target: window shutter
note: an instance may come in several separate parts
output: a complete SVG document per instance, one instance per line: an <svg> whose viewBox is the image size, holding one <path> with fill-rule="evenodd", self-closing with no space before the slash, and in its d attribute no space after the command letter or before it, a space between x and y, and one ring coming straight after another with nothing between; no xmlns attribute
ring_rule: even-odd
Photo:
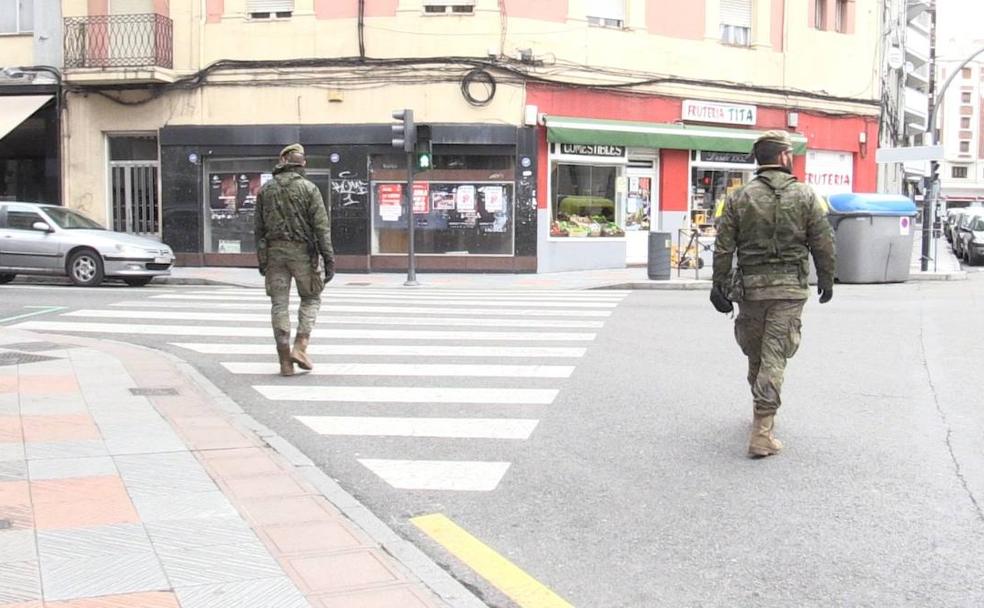
<svg viewBox="0 0 984 608"><path fill-rule="evenodd" d="M721 23L739 27L750 28L752 20L752 7L751 0L720 0L720 7Z"/></svg>
<svg viewBox="0 0 984 608"><path fill-rule="evenodd" d="M292 12L294 9L294 0L247 0L247 13L265 13Z"/></svg>
<svg viewBox="0 0 984 608"><path fill-rule="evenodd" d="M625 20L625 0L587 0L587 17L594 17L621 21Z"/></svg>

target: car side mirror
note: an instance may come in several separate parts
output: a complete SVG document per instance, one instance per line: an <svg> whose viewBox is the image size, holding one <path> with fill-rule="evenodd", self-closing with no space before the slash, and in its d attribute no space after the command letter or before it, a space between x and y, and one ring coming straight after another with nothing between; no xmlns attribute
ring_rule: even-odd
<svg viewBox="0 0 984 608"><path fill-rule="evenodd" d="M32 224L32 230L40 231L50 233L54 231L48 223L41 221L37 221Z"/></svg>

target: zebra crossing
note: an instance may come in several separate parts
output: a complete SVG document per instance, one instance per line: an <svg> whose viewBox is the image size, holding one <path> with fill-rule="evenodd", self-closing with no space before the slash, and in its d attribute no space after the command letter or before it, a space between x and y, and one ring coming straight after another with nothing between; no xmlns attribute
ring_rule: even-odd
<svg viewBox="0 0 984 608"><path fill-rule="evenodd" d="M155 293L144 299L119 301L105 308L71 310L43 320L29 320L14 326L26 330L98 335L159 337L176 348L215 357L221 369L270 402L288 406L294 420L325 440L358 439L357 462L395 490L487 492L496 489L512 465L507 459L455 459L422 457L435 442L461 440L484 442L518 442L531 440L541 422L540 417L553 403L609 317L628 293L542 290L422 290L343 287L327 290L308 352L316 363L313 373L281 379L270 342L269 300L260 289L200 288ZM412 455L400 459L377 443L394 437L416 442Z"/></svg>

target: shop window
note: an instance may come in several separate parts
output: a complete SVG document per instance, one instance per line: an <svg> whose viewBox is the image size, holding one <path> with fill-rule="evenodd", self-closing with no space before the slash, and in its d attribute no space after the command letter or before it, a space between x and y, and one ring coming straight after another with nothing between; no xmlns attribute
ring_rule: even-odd
<svg viewBox="0 0 984 608"><path fill-rule="evenodd" d="M750 46L751 42L752 0L720 0L720 18L721 41L725 44L737 46Z"/></svg>
<svg viewBox="0 0 984 608"><path fill-rule="evenodd" d="M237 159L233 160L212 160L205 164L205 203L206 223L205 235L206 253L251 253L256 251L254 235L256 196L262 184L272 178L273 159Z"/></svg>
<svg viewBox="0 0 984 608"><path fill-rule="evenodd" d="M291 17L294 9L294 0L247 0L247 11L251 19L262 19L285 18Z"/></svg>
<svg viewBox="0 0 984 608"><path fill-rule="evenodd" d="M951 177L959 179L963 178L967 178L968 174L968 168L965 166L953 166L951 169Z"/></svg>
<svg viewBox="0 0 984 608"><path fill-rule="evenodd" d="M713 223L714 212L716 205L725 201L726 197L744 185L752 176L751 170L719 168L707 168L693 167L692 172L692 200L690 221L693 227L703 232L709 230Z"/></svg>
<svg viewBox="0 0 984 608"><path fill-rule="evenodd" d="M420 254L473 255L512 255L514 250L515 176L515 156L496 153L474 154L435 150L432 169L416 173L412 192L415 227L415 251ZM406 183L406 157L402 155L377 155L370 158L370 188L372 199L372 253L377 254L406 254L408 250L408 215L404 199Z"/></svg>
<svg viewBox="0 0 984 608"><path fill-rule="evenodd" d="M621 168L616 166L555 163L552 173L552 209L551 236L588 237L624 236L624 230L618 209L616 190Z"/></svg>
<svg viewBox="0 0 984 608"><path fill-rule="evenodd" d="M460 0L452 2L452 1L428 3L424 3L424 12L427 14L474 14L474 4L473 0Z"/></svg>
<svg viewBox="0 0 984 608"><path fill-rule="evenodd" d="M589 0L587 4L587 20L590 25L615 28L623 28L625 21L625 0Z"/></svg>
<svg viewBox="0 0 984 608"><path fill-rule="evenodd" d="M959 147L960 153L965 154L969 154L970 150L970 142L965 140L959 143Z"/></svg>
<svg viewBox="0 0 984 608"><path fill-rule="evenodd" d="M0 0L0 33L5 34L28 33L33 31L33 6L34 0Z"/></svg>

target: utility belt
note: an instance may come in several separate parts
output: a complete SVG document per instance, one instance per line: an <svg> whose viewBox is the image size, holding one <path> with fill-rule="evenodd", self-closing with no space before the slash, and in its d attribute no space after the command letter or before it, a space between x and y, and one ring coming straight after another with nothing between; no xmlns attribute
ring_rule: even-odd
<svg viewBox="0 0 984 608"><path fill-rule="evenodd" d="M777 263L775 264L749 265L740 266L743 274L748 275L786 274L795 275L799 275L802 271L802 266L798 264Z"/></svg>
<svg viewBox="0 0 984 608"><path fill-rule="evenodd" d="M268 246L285 246L306 245L308 242L301 240L273 239L268 241Z"/></svg>

